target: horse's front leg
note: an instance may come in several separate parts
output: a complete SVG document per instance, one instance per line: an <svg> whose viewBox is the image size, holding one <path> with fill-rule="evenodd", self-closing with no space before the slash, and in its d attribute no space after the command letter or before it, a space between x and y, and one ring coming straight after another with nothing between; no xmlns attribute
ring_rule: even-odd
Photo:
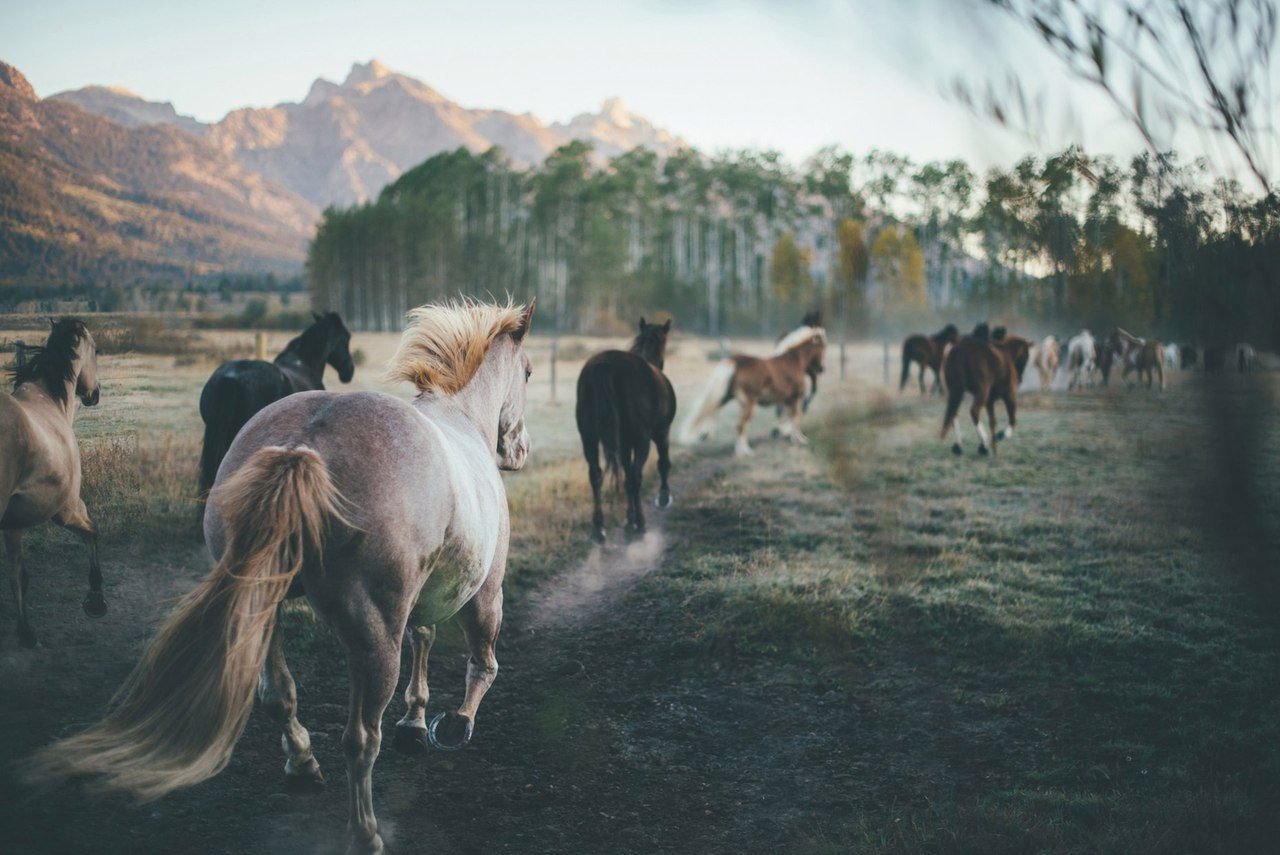
<svg viewBox="0 0 1280 855"><path fill-rule="evenodd" d="M25 602L28 580L21 540L21 530L5 530L4 535L6 551L11 566L12 578L12 588L17 616L17 636L21 647L32 648L37 645L37 637L28 622Z"/></svg>
<svg viewBox="0 0 1280 855"><path fill-rule="evenodd" d="M435 627L418 626L411 629L407 628L405 634L410 644L412 659L409 679L405 692L406 712L396 726L394 745L397 749L413 753L421 752L429 746L425 713L429 698L427 671L428 657L435 638Z"/></svg>
<svg viewBox="0 0 1280 855"><path fill-rule="evenodd" d="M739 396L741 411L737 426L737 439L735 445L735 454L740 456L751 454L752 450L747 439L747 428L755 409L755 400L744 394Z"/></svg>
<svg viewBox="0 0 1280 855"><path fill-rule="evenodd" d="M434 746L443 750L458 750L470 742L479 705L496 678L498 670L495 648L502 621L503 599L501 583L503 572L493 572L477 594L463 606L457 615L470 651L467 670L465 695L461 706L454 712L441 713L432 720L429 730L429 739Z"/></svg>
<svg viewBox="0 0 1280 855"><path fill-rule="evenodd" d="M101 617L107 613L107 606L103 592L103 578L100 570L98 544L96 530L81 499L76 497L73 506L67 511L54 518L56 523L78 535L88 546L90 555L89 578L89 590L82 604L85 613L91 617Z"/></svg>
<svg viewBox="0 0 1280 855"><path fill-rule="evenodd" d="M801 408L800 401L798 400L789 405L789 411L790 417L788 435L792 442L802 445L808 445L808 440L801 430L799 425L799 421L801 416Z"/></svg>

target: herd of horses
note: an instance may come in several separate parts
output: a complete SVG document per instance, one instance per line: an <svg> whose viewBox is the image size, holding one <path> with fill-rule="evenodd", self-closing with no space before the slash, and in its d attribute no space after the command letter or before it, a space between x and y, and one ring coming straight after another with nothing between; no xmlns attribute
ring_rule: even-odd
<svg viewBox="0 0 1280 855"><path fill-rule="evenodd" d="M417 390L412 401L378 391L335 394L323 389L326 364L346 383L354 374L349 332L336 313L322 314L273 361L239 360L219 366L205 385L198 404L206 426L200 466L203 535L216 565L165 620L100 722L39 751L26 765L26 779L42 786L77 778L149 800L209 778L225 768L257 697L281 730L287 784L305 790L324 785L284 653L278 611L285 600L304 596L345 647L350 683L348 718L342 741L347 773L350 852L381 852L384 846L373 807L372 772L382 741L381 718L395 691L403 649L410 651L412 665L394 743L405 750L458 749L470 742L480 702L495 679L510 526L502 470L520 470L531 452L524 411L531 363L524 347L535 307L462 301L415 308L387 373ZM37 644L25 610L27 575L20 542L22 530L51 521L80 535L91 549L86 613L97 618L106 612L95 531L80 495L80 456L72 427L78 404L93 406L100 397L95 340L83 321L63 318L15 372L13 395L0 395L0 519L11 564L20 645ZM586 361L578 379L575 415L593 497L592 536L606 540L602 493L606 471L625 492L627 534L645 532L641 479L652 446L657 449L658 508L672 504L670 440L678 403L664 365L671 323L641 320L629 349L600 352ZM951 324L933 336L911 336L903 343L903 388L915 363L947 397L942 435L956 425L955 452L961 451L957 414L966 394L984 454L1016 426L1017 390L1029 361L1050 381L1061 366L1076 387L1119 360L1124 374L1161 378L1166 350L1118 329L1100 344L1086 331L1068 341L1064 358L1053 335L1036 345L983 322L965 337ZM735 453L751 454L746 428L757 406L774 407L781 420L775 432L803 445L800 422L825 367L827 336L816 312L779 340L770 356L733 354L716 365L680 436L690 442L707 437L713 416L731 400L739 403ZM427 722L427 660L438 622L457 615L470 653L463 702ZM997 433L995 407L1003 401L1009 424Z"/></svg>

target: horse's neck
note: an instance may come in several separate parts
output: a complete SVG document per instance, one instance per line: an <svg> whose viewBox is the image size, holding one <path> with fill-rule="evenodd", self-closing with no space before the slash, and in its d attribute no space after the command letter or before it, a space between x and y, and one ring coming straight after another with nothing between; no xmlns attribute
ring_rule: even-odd
<svg viewBox="0 0 1280 855"><path fill-rule="evenodd" d="M483 381L479 375L455 395L441 395L433 393L425 393L415 400L415 405L426 417L461 422L473 428L491 454L497 449L499 416L501 407L501 399L493 390L492 384Z"/></svg>
<svg viewBox="0 0 1280 855"><path fill-rule="evenodd" d="M73 423L79 402L75 392L78 379L78 373L70 380L65 382L65 395L60 399L52 394L43 381L34 381L25 383L14 392L14 397L34 408L56 412L59 418L69 424Z"/></svg>
<svg viewBox="0 0 1280 855"><path fill-rule="evenodd" d="M327 349L322 342L308 342L306 333L290 342L274 361L279 366L299 375L315 388L323 388L323 376Z"/></svg>

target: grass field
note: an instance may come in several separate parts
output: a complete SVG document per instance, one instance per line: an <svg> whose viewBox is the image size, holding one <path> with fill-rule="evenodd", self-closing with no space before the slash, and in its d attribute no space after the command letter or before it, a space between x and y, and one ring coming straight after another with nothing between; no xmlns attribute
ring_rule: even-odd
<svg viewBox="0 0 1280 855"><path fill-rule="evenodd" d="M653 512L646 548L588 545L589 494L572 424L573 383L582 359L605 341L562 341L555 402L550 400L547 340L534 338L530 420L536 456L525 472L507 476L514 525L501 673L481 712L475 745L456 756L407 757L385 749L374 776L375 801L393 851L885 851L1267 851L1280 834L1280 672L1276 614L1215 514L1217 443L1230 443L1205 416L1204 378L1177 373L1165 393L1118 388L1024 393L1017 435L992 458L952 456L938 434L942 403L885 387L878 346L855 347L848 381L836 380L834 361L808 418L809 449L769 440L766 414L753 425L754 457L730 456L730 414L722 414L713 442L677 453L672 510ZM0 761L7 763L97 717L166 605L209 567L195 533L192 497L200 424L194 404L213 363L200 358L129 354L103 358L103 404L80 415L88 507L101 526L110 615L93 624L79 612L87 558L69 535L50 529L29 538L32 617L44 647L17 651L8 600L0 624ZM59 851L91 837L105 851L253 851L338 852L345 802L338 739L345 716L345 670L337 643L301 609L290 613L291 663L300 684L300 719L311 729L331 786L311 800L279 793L278 735L257 713L229 769L213 781L144 809L63 792L33 802L4 774L0 850ZM1219 379L1228 401L1258 402L1268 419L1262 441L1249 446L1264 519L1280 525L1280 425L1275 424L1276 374ZM709 342L679 338L667 369L687 410L711 367ZM433 658L431 715L460 698L461 646L447 628ZM378 378L395 337L357 334L352 346L366 355L351 387L406 392ZM248 334L217 333L218 352L252 348Z"/></svg>

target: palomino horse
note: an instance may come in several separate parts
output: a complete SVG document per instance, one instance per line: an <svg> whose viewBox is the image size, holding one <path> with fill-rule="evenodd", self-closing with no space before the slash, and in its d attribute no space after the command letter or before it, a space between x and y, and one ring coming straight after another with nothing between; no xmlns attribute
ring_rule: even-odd
<svg viewBox="0 0 1280 855"><path fill-rule="evenodd" d="M958 339L958 331L954 324L947 324L943 329L931 336L920 334L912 334L905 339L902 346L902 371L900 381L900 392L904 390L909 378L912 364L919 364L919 384L921 395L926 393L925 377L926 369L933 371L934 379L932 387L934 391L941 391L941 369L943 357L947 347Z"/></svg>
<svg viewBox="0 0 1280 855"><path fill-rule="evenodd" d="M307 392L285 398L260 412L235 440L219 472L203 527L217 565L167 620L116 697L116 706L102 722L37 754L29 774L37 781L84 775L148 801L208 778L224 768L249 716L260 675L264 707L282 727L288 780L306 787L323 782L307 731L298 721L295 685L285 662L276 606L287 596L304 594L346 647L351 686L349 715L342 741L348 776L350 852L382 852L383 844L373 809L371 773L381 745L381 719L397 684L403 638L413 647L406 714L397 726L397 743L459 748L468 743L479 703L498 672L494 651L502 616L502 587L510 533L506 492L498 469L520 470L531 448L523 417L530 364L523 347L534 307L449 304L415 309L389 376L413 382L419 393L412 404L383 393ZM427 661L436 623L457 613L471 653L462 706L425 724Z"/></svg>
<svg viewBox="0 0 1280 855"><path fill-rule="evenodd" d="M970 414L980 439L979 454L984 455L995 450L995 441L1011 437L1016 424L1016 393L1029 358L1030 344L1020 337L1006 335L999 341L985 341L971 337L961 338L950 350L943 367L948 399L941 434L942 438L954 426L956 440L951 450L956 454L962 454L961 435L957 414L966 392L974 396ZM996 433L995 403L1003 400L1009 422L1008 427ZM985 405L993 438L990 442L981 422L981 411Z"/></svg>
<svg viewBox="0 0 1280 855"><path fill-rule="evenodd" d="M341 382L346 383L353 378L354 366L349 350L350 334L337 313L331 312L325 314L313 313L315 322L301 334L290 341L272 363L256 360L237 360L225 363L215 370L203 388L199 404L201 416L206 424L200 466L200 496L204 497L214 482L220 463L238 432L258 411L285 396L303 391L322 390L325 365L330 365L338 371Z"/></svg>
<svg viewBox="0 0 1280 855"><path fill-rule="evenodd" d="M1039 374L1041 391L1049 390L1059 367L1060 355L1060 348L1057 338L1053 335L1047 335L1035 349L1035 353L1032 361Z"/></svg>
<svg viewBox="0 0 1280 855"><path fill-rule="evenodd" d="M17 615L17 634L20 645L34 648L38 640L27 619L26 600L28 577L21 542L22 530L52 521L78 535L89 547L89 592L82 605L90 617L100 617L108 611L102 589L96 531L80 495L82 473L79 448L72 428L78 400L86 406L97 405L100 396L95 343L84 322L66 317L53 323L44 346L27 346L25 363L14 371L14 394L0 394L0 523L13 572L12 583Z"/></svg>
<svg viewBox="0 0 1280 855"><path fill-rule="evenodd" d="M697 408L682 429L681 441L692 442L706 438L710 433L710 426L703 427L723 405L736 398L742 408L737 427L736 455L751 454L746 430L756 405L780 405L787 410L790 419L782 425L782 433L794 442L806 445L807 439L800 430L798 424L804 398L811 386L811 377L823 371L826 345L825 332L820 328L811 328L805 337L782 354L763 359L746 355L736 354L720 363L713 372Z"/></svg>
<svg viewBox="0 0 1280 855"><path fill-rule="evenodd" d="M576 421L588 467L593 497L593 536L602 543L605 539L601 489L604 480L598 452L603 448L606 465L616 480L620 469L624 475L628 506L627 527L631 533L642 533L646 527L640 499L643 471L652 441L657 450L660 485L656 506L667 507L672 503L668 480L670 468L669 433L676 410L676 395L663 370L666 345L672 321L650 325L641 317L638 333L628 351L610 350L594 355L584 364L577 383Z"/></svg>
<svg viewBox="0 0 1280 855"><path fill-rule="evenodd" d="M1068 383L1068 390L1092 385L1094 372L1096 368L1096 343L1089 330L1085 329L1070 339L1067 346L1067 357L1066 370L1071 374Z"/></svg>
<svg viewBox="0 0 1280 855"><path fill-rule="evenodd" d="M1146 340L1135 336L1122 329L1117 328L1113 335L1120 345L1119 356L1122 366L1121 380L1126 382L1130 373L1137 371L1139 384L1145 379L1147 387L1152 387L1154 380L1158 378L1159 388L1163 390L1165 385L1164 374L1164 354L1162 344L1156 340Z"/></svg>

